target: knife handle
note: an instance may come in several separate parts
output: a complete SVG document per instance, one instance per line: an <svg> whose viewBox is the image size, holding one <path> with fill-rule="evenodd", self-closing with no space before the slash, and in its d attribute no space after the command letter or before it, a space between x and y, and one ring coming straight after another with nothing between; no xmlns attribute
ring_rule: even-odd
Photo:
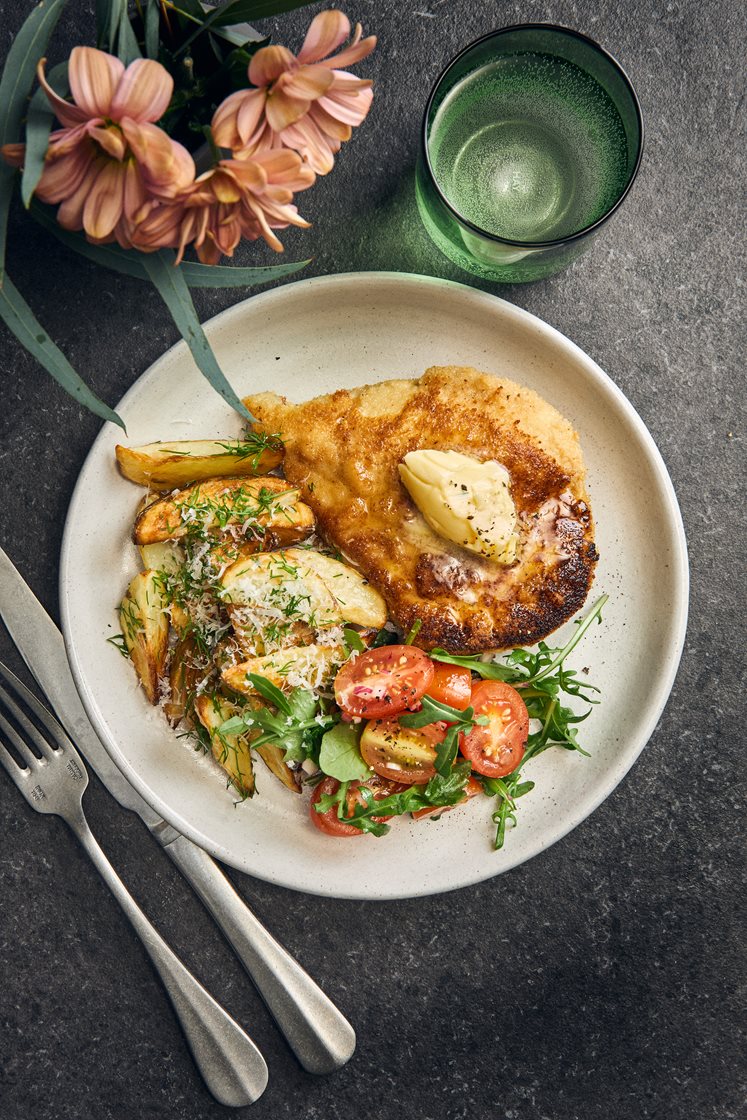
<svg viewBox="0 0 747 1120"><path fill-rule="evenodd" d="M181 834L164 845L164 849L191 885L217 923L244 967L301 1065L310 1073L327 1074L342 1067L354 1053L356 1038L352 1026L315 982L265 928L237 893L211 856Z"/></svg>

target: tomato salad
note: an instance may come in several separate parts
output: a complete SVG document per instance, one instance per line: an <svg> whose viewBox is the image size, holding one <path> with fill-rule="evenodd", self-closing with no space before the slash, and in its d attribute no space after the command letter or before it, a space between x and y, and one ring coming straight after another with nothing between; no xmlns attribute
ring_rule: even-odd
<svg viewBox="0 0 747 1120"><path fill-rule="evenodd" d="M563 663L594 620L599 619L605 595L578 624L571 640L559 650L540 643L535 652L517 649L501 656L463 657L438 649L426 653L383 629L368 648L354 629L345 629L351 646L348 658L334 678L334 697L314 700L299 688L285 694L263 677L251 677L254 687L278 714L256 709L224 724L224 732L253 731L253 748L269 741L284 745L287 760L304 769L306 782L313 786L308 813L315 828L327 836L348 838L387 833L394 818L408 813L416 820L439 816L485 794L498 802L491 816L497 826L495 846L502 847L507 827L516 823L516 800L534 788L522 775L523 764L552 745L586 754L578 742L576 726L586 718L560 702L563 694L593 703L596 689Z"/></svg>

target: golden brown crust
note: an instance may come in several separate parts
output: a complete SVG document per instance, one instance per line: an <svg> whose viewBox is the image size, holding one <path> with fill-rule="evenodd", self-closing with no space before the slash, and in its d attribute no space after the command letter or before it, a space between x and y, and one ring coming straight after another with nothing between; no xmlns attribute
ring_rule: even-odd
<svg viewBox="0 0 747 1120"><path fill-rule="evenodd" d="M385 598L394 620L405 629L422 619L418 643L428 649L440 644L453 651L474 652L534 643L558 627L584 605L597 558L580 444L571 424L532 390L466 367L432 367L419 380L383 382L293 405L270 393L247 398L247 406L271 432L281 431L286 447L285 474L314 512L320 532L350 558ZM397 466L407 452L426 448L460 451L481 460L496 459L508 469L519 520L520 548L517 563L507 568L467 552L431 531L400 482Z"/></svg>

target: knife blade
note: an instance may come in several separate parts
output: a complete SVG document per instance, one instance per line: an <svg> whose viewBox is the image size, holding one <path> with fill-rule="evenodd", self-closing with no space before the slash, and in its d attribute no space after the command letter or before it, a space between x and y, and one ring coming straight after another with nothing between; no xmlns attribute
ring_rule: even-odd
<svg viewBox="0 0 747 1120"><path fill-rule="evenodd" d="M0 548L0 615L17 649L66 730L107 789L123 807L138 814L151 829L167 825L157 812L137 793L112 760L89 721L72 676L62 634L4 551Z"/></svg>
<svg viewBox="0 0 747 1120"><path fill-rule="evenodd" d="M74 681L62 634L4 551L0 547L0 615L16 647L66 731L109 792L125 808L138 814L208 909L251 978L282 1033L306 1070L319 1074L332 1072L346 1063L355 1051L356 1039L352 1026L300 964L274 939L241 898L210 855L172 827L136 791L114 763L89 720Z"/></svg>

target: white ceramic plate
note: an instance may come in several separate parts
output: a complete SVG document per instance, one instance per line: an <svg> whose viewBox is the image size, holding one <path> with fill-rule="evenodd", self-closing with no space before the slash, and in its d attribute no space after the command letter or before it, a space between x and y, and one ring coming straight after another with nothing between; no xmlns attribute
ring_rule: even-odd
<svg viewBox="0 0 747 1120"><path fill-rule="evenodd" d="M685 634L688 579L686 547L679 509L668 474L650 434L623 394L586 354L551 327L508 302L452 282L403 274L363 273L309 279L258 295L218 315L205 328L225 372L240 395L271 388L299 401L324 392L391 377L418 376L432 364L472 365L530 386L555 405L580 431L601 555L590 603L605 590L610 596L602 626L594 626L575 654L575 665L591 667L590 680L602 687L603 701L583 726L582 740L592 757L551 750L528 766L537 788L520 803L519 822L500 853L492 849L491 801L484 799L435 822L397 821L388 836L335 841L315 830L306 817L306 799L289 794L258 762L256 798L236 807L215 763L191 750L146 703L131 667L105 639L118 630L116 607L139 562L129 536L141 490L118 475L113 450L122 433L108 424L97 439L82 470L68 514L61 560L61 603L64 630L74 675L90 718L117 764L136 788L171 824L223 861L263 879L307 892L347 898L397 898L433 893L471 884L514 867L551 845L590 814L621 780L651 735L671 689ZM138 380L119 405L130 443L236 435L242 424L199 375L184 343L177 344Z"/></svg>

